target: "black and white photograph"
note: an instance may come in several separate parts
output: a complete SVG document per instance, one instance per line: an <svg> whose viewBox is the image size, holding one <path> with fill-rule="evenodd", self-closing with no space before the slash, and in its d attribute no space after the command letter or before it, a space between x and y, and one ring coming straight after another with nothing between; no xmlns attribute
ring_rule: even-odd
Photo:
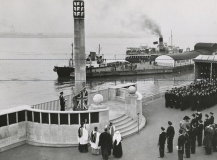
<svg viewBox="0 0 217 160"><path fill-rule="evenodd" d="M217 17L217 0L58 0L0 0L0 160L122 160L155 160L159 159L178 160L190 159L195 160L216 160L217 156Z"/></svg>

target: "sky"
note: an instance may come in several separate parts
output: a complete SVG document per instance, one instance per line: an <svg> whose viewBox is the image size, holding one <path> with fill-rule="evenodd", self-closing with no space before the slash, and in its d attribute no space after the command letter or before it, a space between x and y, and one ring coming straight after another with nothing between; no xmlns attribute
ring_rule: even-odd
<svg viewBox="0 0 217 160"><path fill-rule="evenodd" d="M93 37L146 37L155 35L160 36L159 34L168 36L168 38L172 31L176 36L193 37L200 37L204 36L217 37L217 0L84 0L85 4L85 30L86 36ZM43 33L68 33L73 34L73 0L0 0L0 32L10 32L14 28L16 32Z"/></svg>

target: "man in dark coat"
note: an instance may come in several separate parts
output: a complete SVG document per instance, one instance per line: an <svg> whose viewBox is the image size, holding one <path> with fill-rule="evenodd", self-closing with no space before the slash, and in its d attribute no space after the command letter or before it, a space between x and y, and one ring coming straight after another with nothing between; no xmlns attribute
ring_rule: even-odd
<svg viewBox="0 0 217 160"><path fill-rule="evenodd" d="M183 134L183 130L181 129L179 130L178 145L178 160L183 160L184 149L184 145L186 141L185 138L185 136Z"/></svg>
<svg viewBox="0 0 217 160"><path fill-rule="evenodd" d="M213 124L214 122L214 117L212 112L210 112L209 124Z"/></svg>
<svg viewBox="0 0 217 160"><path fill-rule="evenodd" d="M166 138L166 132L164 132L165 128L161 127L162 132L160 133L158 143L159 148L160 156L159 158L163 158L164 156L164 150Z"/></svg>
<svg viewBox="0 0 217 160"><path fill-rule="evenodd" d="M197 124L193 123L191 133L191 153L194 154L195 154L196 142L197 130L196 125Z"/></svg>
<svg viewBox="0 0 217 160"><path fill-rule="evenodd" d="M202 142L203 132L204 127L203 126L203 122L204 121L200 120L197 122L199 123L198 126L198 132L197 136L198 146L202 146Z"/></svg>
<svg viewBox="0 0 217 160"><path fill-rule="evenodd" d="M63 96L63 92L60 92L59 100L60 100L61 111L65 111L65 100Z"/></svg>
<svg viewBox="0 0 217 160"><path fill-rule="evenodd" d="M195 115L196 114L192 114L191 126L192 128L192 125L196 123L197 121Z"/></svg>
<svg viewBox="0 0 217 160"><path fill-rule="evenodd" d="M99 139L99 145L97 146L101 146L101 150L103 159L105 160L109 159L108 158L111 154L111 149L113 148L112 144L112 140L111 135L107 132L107 128L104 129L105 132L101 133Z"/></svg>
<svg viewBox="0 0 217 160"><path fill-rule="evenodd" d="M167 130L166 134L167 132L167 143L168 153L172 153L173 151L173 140L175 133L174 127L172 126L172 122L168 121L169 128L168 126Z"/></svg>
<svg viewBox="0 0 217 160"><path fill-rule="evenodd" d="M206 113L205 117L207 118L204 120L204 137L206 134L205 128L208 126L209 126L210 122L209 124L210 120L209 122L209 117Z"/></svg>
<svg viewBox="0 0 217 160"><path fill-rule="evenodd" d="M217 125L215 124L213 124L213 126L214 132L212 141L213 151L216 152L217 152L217 147L216 149L217 145Z"/></svg>
<svg viewBox="0 0 217 160"><path fill-rule="evenodd" d="M191 135L191 131L189 126L187 126L186 129L185 136L186 140L185 147L185 151L186 157L184 158L190 158L190 154L191 142L191 137L190 139Z"/></svg>
<svg viewBox="0 0 217 160"><path fill-rule="evenodd" d="M168 89L165 93L165 107L168 108L169 106L169 93Z"/></svg>
<svg viewBox="0 0 217 160"><path fill-rule="evenodd" d="M214 132L215 132L212 126L213 125L210 125L205 128L206 134L204 138L204 144L206 152L206 155L211 155L212 153L212 143Z"/></svg>

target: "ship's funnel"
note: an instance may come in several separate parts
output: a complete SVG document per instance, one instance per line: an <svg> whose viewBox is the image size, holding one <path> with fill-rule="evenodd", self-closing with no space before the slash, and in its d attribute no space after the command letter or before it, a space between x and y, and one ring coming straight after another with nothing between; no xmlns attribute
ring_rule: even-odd
<svg viewBox="0 0 217 160"><path fill-rule="evenodd" d="M159 50L160 52L164 52L164 48L163 39L161 36L159 39Z"/></svg>

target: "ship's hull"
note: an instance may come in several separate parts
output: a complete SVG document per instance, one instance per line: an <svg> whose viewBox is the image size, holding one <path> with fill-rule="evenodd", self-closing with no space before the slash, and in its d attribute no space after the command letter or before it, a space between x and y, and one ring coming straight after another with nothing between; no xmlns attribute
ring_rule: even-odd
<svg viewBox="0 0 217 160"><path fill-rule="evenodd" d="M74 72L74 68L72 67L59 67L55 66L53 70L55 71L53 72L57 72L58 77L70 77L70 74Z"/></svg>
<svg viewBox="0 0 217 160"><path fill-rule="evenodd" d="M157 69L151 69L139 70L135 68L127 70L118 70L113 67L108 67L90 68L86 68L86 76L87 78L100 77L105 77L124 76L128 76L143 75L158 74L173 73L189 71L193 71L194 65L192 64L190 65L181 66L165 68ZM74 72L74 68L70 67L56 67L55 66L54 71L57 72L59 78L70 78L68 77L74 78L75 76Z"/></svg>

